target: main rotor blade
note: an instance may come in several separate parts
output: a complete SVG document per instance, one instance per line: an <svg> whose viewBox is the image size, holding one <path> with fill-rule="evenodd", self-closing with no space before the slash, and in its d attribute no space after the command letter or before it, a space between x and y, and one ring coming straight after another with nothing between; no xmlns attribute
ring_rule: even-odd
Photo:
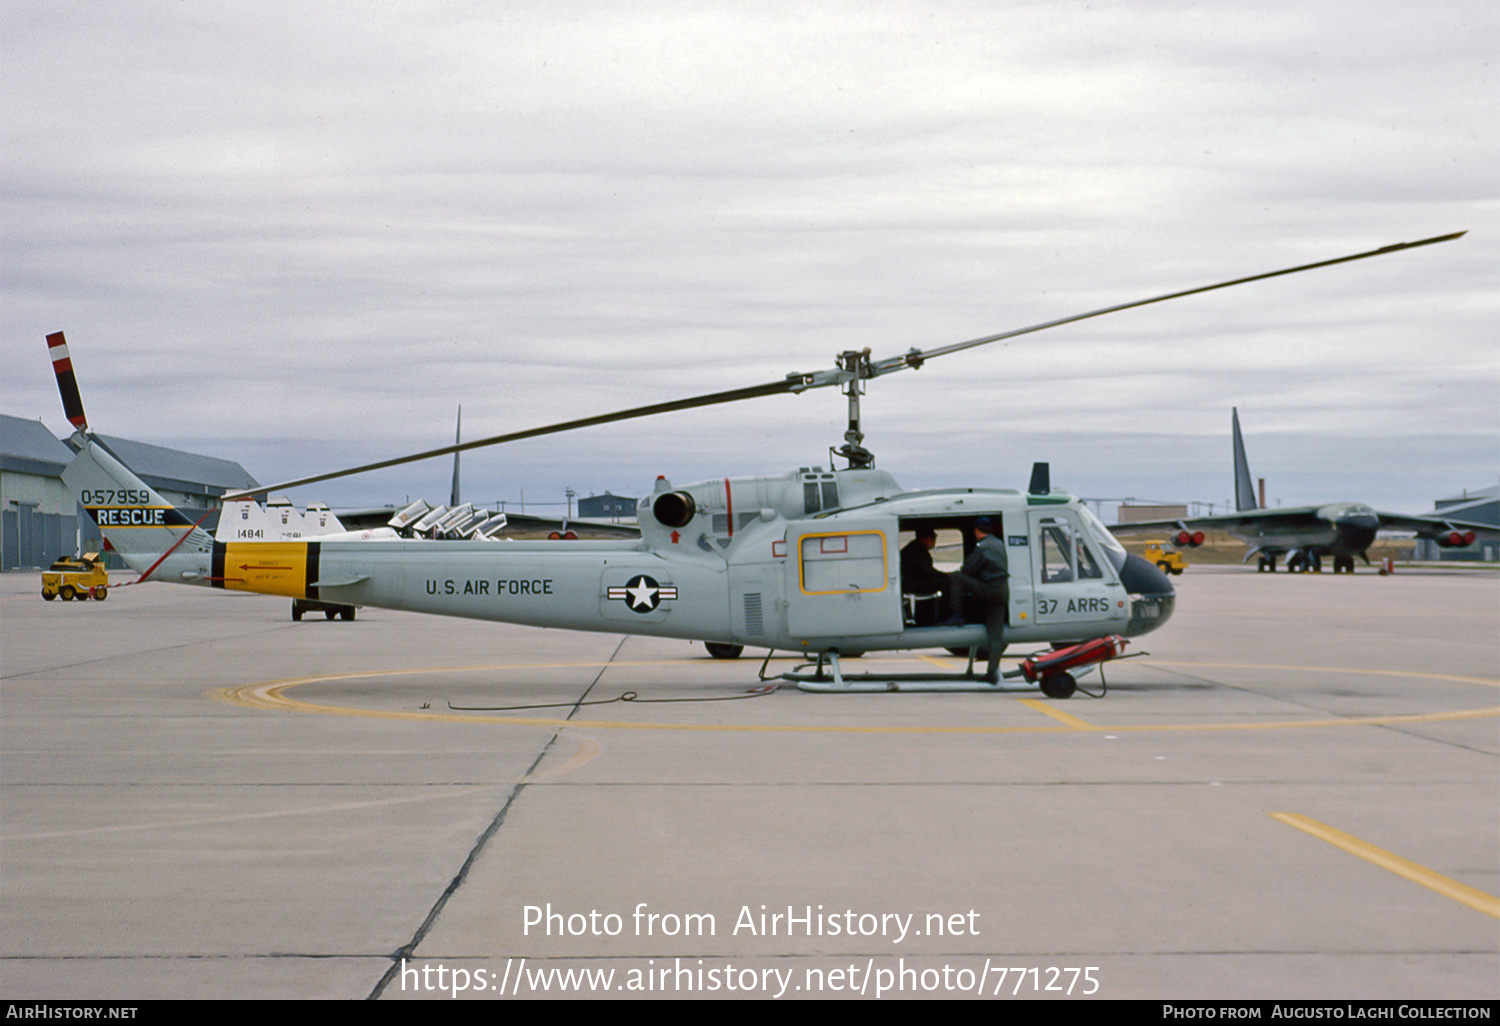
<svg viewBox="0 0 1500 1026"><path fill-rule="evenodd" d="M838 367L815 372L790 374L783 380L577 419L463 443L337 471L225 494L222 500L231 501L475 449L523 439L675 411L844 384L854 375ZM927 359L1111 313L1242 284L1457 239L1467 233L1462 231L1418 241L1394 244L1374 250L1227 281L1117 305L925 351L913 349L904 354L871 364L861 377L875 377L903 369L920 367Z"/></svg>
<svg viewBox="0 0 1500 1026"><path fill-rule="evenodd" d="M874 364L872 377L908 367L917 367L929 359L1015 337L1116 312L1257 281L1335 265L1418 247L1454 240L1466 234L1466 230L1423 240L1393 244L1374 250L1231 280L1121 304L962 342L923 351L914 351Z"/></svg>
<svg viewBox="0 0 1500 1026"><path fill-rule="evenodd" d="M346 469L260 487L229 492L223 496L223 501L232 501L309 484L326 481L503 443L630 419L790 392L799 385L801 375L794 375L785 379L760 385L714 393L577 419L462 443Z"/></svg>

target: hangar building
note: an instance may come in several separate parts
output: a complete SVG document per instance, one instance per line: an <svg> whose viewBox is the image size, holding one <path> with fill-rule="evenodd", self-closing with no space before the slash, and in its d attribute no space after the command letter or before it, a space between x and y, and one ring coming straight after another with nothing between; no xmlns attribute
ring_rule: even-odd
<svg viewBox="0 0 1500 1026"><path fill-rule="evenodd" d="M0 414L0 570L44 568L60 556L101 549L103 542L93 521L79 509L60 477L74 452L40 421ZM220 497L227 491L258 486L258 482L236 462L105 435L95 435L105 446L161 495L193 519L218 506ZM217 527L215 514L202 525L210 531Z"/></svg>

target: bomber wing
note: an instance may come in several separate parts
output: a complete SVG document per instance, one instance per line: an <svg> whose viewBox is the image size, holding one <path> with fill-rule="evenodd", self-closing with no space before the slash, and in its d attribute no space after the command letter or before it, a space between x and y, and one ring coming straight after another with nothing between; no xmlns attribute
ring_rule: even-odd
<svg viewBox="0 0 1500 1026"><path fill-rule="evenodd" d="M1109 525L1112 534L1123 537L1184 529L1209 530L1269 525L1293 529L1304 527L1324 526L1325 522L1318 514L1321 507L1313 506L1250 510L1206 516L1177 518Z"/></svg>
<svg viewBox="0 0 1500 1026"><path fill-rule="evenodd" d="M1380 530L1414 531L1424 539L1439 540L1454 533L1465 534L1472 532L1477 539L1494 540L1500 539L1500 528L1495 525L1447 518L1437 515L1414 515L1375 511L1380 520Z"/></svg>
<svg viewBox="0 0 1500 1026"><path fill-rule="evenodd" d="M1208 530L1244 527L1271 526L1290 529L1326 525L1328 518L1323 512L1328 506L1302 506L1250 510L1216 515L1167 519L1110 525L1110 532L1122 537L1182 529ZM1500 539L1500 529L1493 525L1436 516L1371 511L1379 520L1379 530L1413 531L1423 538L1436 539L1453 532L1463 533L1473 531L1477 538Z"/></svg>

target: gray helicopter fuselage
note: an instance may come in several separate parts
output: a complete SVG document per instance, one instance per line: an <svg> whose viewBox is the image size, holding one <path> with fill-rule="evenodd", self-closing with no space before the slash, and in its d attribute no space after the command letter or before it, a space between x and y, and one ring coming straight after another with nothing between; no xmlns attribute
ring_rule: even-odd
<svg viewBox="0 0 1500 1026"><path fill-rule="evenodd" d="M974 520L987 515L1007 547L1011 577L1007 641L1060 641L1145 633L1164 623L1173 609L1172 587L1160 570L1124 551L1081 501L1062 493L1027 494L1011 490L959 489L905 493L888 473L871 469L834 471L807 468L777 477L727 478L675 489L663 478L638 507L641 538L615 541L458 541L378 537L274 537L225 510L231 526L211 539L91 438L79 437L80 452L63 476L130 566L157 579L343 605L380 607L544 627L661 636L815 653L982 645L983 625L932 626L915 613L918 597L903 594L899 557L902 534L923 526L954 531L972 543Z"/></svg>
<svg viewBox="0 0 1500 1026"><path fill-rule="evenodd" d="M1038 496L1007 490L959 489L904 494L884 471L810 471L775 477L724 479L673 490L664 480L639 506L640 541L325 542L309 552L313 599L541 626L662 636L809 652L968 646L984 642L983 625L915 626L900 578L900 536L922 525L967 530L980 515L992 517L1006 543L1011 567L1009 642L1075 640L1107 634L1142 634L1162 624L1172 613L1172 586L1148 564L1132 565L1138 590L1127 589L1126 555L1106 550L1111 537L1076 498L1057 493ZM654 514L664 495L670 524Z"/></svg>

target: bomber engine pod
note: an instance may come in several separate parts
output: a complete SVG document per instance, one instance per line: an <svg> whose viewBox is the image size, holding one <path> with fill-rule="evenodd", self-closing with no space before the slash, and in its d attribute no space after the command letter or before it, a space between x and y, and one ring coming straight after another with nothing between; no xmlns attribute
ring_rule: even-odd
<svg viewBox="0 0 1500 1026"><path fill-rule="evenodd" d="M696 504L691 494L683 491L676 491L660 494L653 502L653 514L658 521L667 527L682 528L691 522L696 512Z"/></svg>

